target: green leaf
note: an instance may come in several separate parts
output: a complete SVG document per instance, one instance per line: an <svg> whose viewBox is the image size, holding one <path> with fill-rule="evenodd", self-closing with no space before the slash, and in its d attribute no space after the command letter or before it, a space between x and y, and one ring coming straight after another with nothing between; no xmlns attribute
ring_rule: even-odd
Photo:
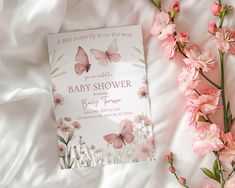
<svg viewBox="0 0 235 188"><path fill-rule="evenodd" d="M70 131L68 135L68 139L67 143L68 143L72 140L74 133L73 129L72 131Z"/></svg>
<svg viewBox="0 0 235 188"><path fill-rule="evenodd" d="M218 181L216 177L213 172L212 173L209 169L205 168L201 168L201 169L205 175L206 175L210 178L215 180Z"/></svg>
<svg viewBox="0 0 235 188"><path fill-rule="evenodd" d="M73 160L69 167L70 168L72 168L72 164L73 165L75 160Z"/></svg>
<svg viewBox="0 0 235 188"><path fill-rule="evenodd" d="M140 62L144 64L145 64L145 61L143 59L139 59Z"/></svg>
<svg viewBox="0 0 235 188"><path fill-rule="evenodd" d="M57 62L61 60L64 56L65 55L62 55L58 57L56 61Z"/></svg>
<svg viewBox="0 0 235 188"><path fill-rule="evenodd" d="M135 47L133 47L138 53L142 55L143 54L142 51Z"/></svg>
<svg viewBox="0 0 235 188"><path fill-rule="evenodd" d="M66 140L65 142L64 138L59 135L57 135L58 140L66 145L67 145Z"/></svg>
<svg viewBox="0 0 235 188"><path fill-rule="evenodd" d="M153 3L159 7L161 6L161 0L151 0Z"/></svg>
<svg viewBox="0 0 235 188"><path fill-rule="evenodd" d="M71 156L71 148L70 146L69 151L67 156L68 162L68 166L70 166Z"/></svg>
<svg viewBox="0 0 235 188"><path fill-rule="evenodd" d="M65 157L63 157L64 168L67 169L68 168L68 164L66 162Z"/></svg>
<svg viewBox="0 0 235 188"><path fill-rule="evenodd" d="M220 178L219 169L217 158L214 162L213 166L213 170L215 177L216 175L217 180L221 179Z"/></svg>
<svg viewBox="0 0 235 188"><path fill-rule="evenodd" d="M60 76L66 73L66 71L62 71L64 72L57 73L57 74L52 75L51 74L52 78Z"/></svg>
<svg viewBox="0 0 235 188"><path fill-rule="evenodd" d="M55 67L57 68L52 69L50 73L52 75L56 73L59 69L59 67Z"/></svg>

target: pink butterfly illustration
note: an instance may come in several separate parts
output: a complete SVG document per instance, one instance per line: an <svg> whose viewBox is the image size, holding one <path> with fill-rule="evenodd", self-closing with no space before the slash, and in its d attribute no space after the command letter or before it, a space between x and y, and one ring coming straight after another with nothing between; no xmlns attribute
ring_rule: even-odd
<svg viewBox="0 0 235 188"><path fill-rule="evenodd" d="M134 140L133 129L132 125L128 124L124 125L122 129L120 134L111 133L111 134L106 135L103 137L105 141L107 141L110 145L111 143L113 147L117 149L119 149L123 147L123 144L126 145L126 143L130 143Z"/></svg>
<svg viewBox="0 0 235 188"><path fill-rule="evenodd" d="M121 58L121 55L118 53L116 52L118 51L117 42L118 41L114 40L113 41L109 46L107 51L103 51L96 49L91 49L90 51L94 56L96 60L97 60L99 64L103 66L107 66L109 62L110 63L115 62L119 62Z"/></svg>
<svg viewBox="0 0 235 188"><path fill-rule="evenodd" d="M74 69L77 75L80 75L84 73L85 71L86 73L90 70L91 64L89 64L88 56L87 55L83 48L79 46L78 49L77 53L75 57L75 61L78 62L74 65Z"/></svg>

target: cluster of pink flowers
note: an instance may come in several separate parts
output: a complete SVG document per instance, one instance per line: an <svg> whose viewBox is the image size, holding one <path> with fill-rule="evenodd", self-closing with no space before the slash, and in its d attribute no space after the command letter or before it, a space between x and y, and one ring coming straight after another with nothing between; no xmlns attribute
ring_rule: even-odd
<svg viewBox="0 0 235 188"><path fill-rule="evenodd" d="M136 122L134 123L142 123L146 126L148 126L152 125L152 123L150 119L145 115L140 115L136 116L134 121Z"/></svg>
<svg viewBox="0 0 235 188"><path fill-rule="evenodd" d="M147 85L148 85L146 77L144 77L143 80L143 86L140 87L138 91L139 98L142 99L144 98L147 99L149 98L149 93Z"/></svg>
<svg viewBox="0 0 235 188"><path fill-rule="evenodd" d="M219 103L221 92L218 88L210 88L200 89L198 84L202 81L201 74L213 71L217 66L217 64L211 50L194 45L188 46L189 36L184 32L177 32L175 22L174 24L174 19L180 10L179 1L175 1L171 6L169 12L162 11L155 16L153 26L151 30L151 34L157 37L162 42L163 54L165 56L170 60L174 60L178 53L183 55L182 61L184 62L185 66L178 78L179 84L179 89L187 99L187 104L186 109L188 116L189 124L195 127L195 132L193 146L195 153L203 154L214 151L218 151L224 147L224 143L221 134L221 130L219 126L212 123L210 123L209 115L216 112L217 110L222 108ZM215 23L209 24L208 31L214 36L212 36L217 48L223 52L227 52L234 53L235 49L235 32L230 29L218 29ZM211 8L213 15L218 16L223 9L216 3L214 3Z"/></svg>
<svg viewBox="0 0 235 188"><path fill-rule="evenodd" d="M218 28L218 27L215 22L211 22L208 27L208 32L212 34L212 38L215 44L215 45L221 52L226 53L235 54L235 30L234 30L230 28ZM218 16L220 17L226 14L226 10L227 11L231 9L231 7L228 7L220 6L218 3L214 2L211 7L211 11L214 16Z"/></svg>
<svg viewBox="0 0 235 188"><path fill-rule="evenodd" d="M58 93L57 90L56 86L53 84L52 83L52 88L54 103L55 107L57 107L59 105L63 105L64 101L64 99L61 94Z"/></svg>
<svg viewBox="0 0 235 188"><path fill-rule="evenodd" d="M204 154L214 152L218 155L220 160L225 164L234 165L235 159L235 135L232 131L225 134L220 125L217 125L211 121L210 117L219 110L225 108L224 106L220 105L220 99L223 88L208 78L205 74L214 70L217 68L217 63L211 50L194 44L189 46L189 36L184 32L177 32L176 29L175 18L180 10L180 4L178 0L176 0L170 7L168 12L162 11L161 6L157 6L161 11L154 16L154 22L151 30L151 34L161 41L161 46L163 50L163 56L167 57L170 61L175 60L178 55L177 60L181 59L184 66L181 73L178 78L180 92L185 96L187 100L186 111L189 124L193 126L194 130L193 143L193 150L198 154ZM214 21L208 25L208 31L211 35L212 40L219 51L220 55L226 53L235 54L235 30L228 28L222 28L222 21L218 27ZM222 6L214 1L211 7L211 13L223 20L223 19L227 12L232 7L226 6ZM173 173L177 173L173 165L173 154L171 153L165 157L165 161L170 164L169 172ZM235 187L235 175L226 182L225 187L228 188ZM212 87L207 87L203 88L201 83L204 79L214 86ZM178 180L180 184L185 183L184 178ZM214 187L208 184L208 187Z"/></svg>
<svg viewBox="0 0 235 188"><path fill-rule="evenodd" d="M80 123L77 121L72 121L72 118L70 117L63 117L65 118L60 118L58 124L57 129L62 131L64 133L68 133L77 129L80 129L81 127Z"/></svg>

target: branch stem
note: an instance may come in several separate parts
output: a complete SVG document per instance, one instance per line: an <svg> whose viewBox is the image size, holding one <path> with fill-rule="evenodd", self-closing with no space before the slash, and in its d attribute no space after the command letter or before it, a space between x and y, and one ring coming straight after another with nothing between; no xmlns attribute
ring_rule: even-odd
<svg viewBox="0 0 235 188"><path fill-rule="evenodd" d="M223 105L223 109L224 123L224 131L225 133L229 132L229 130L227 118L227 107L226 103L225 90L224 81L225 83L224 74L224 52L223 54L220 50L219 53L220 58L221 72L221 96Z"/></svg>
<svg viewBox="0 0 235 188"><path fill-rule="evenodd" d="M209 78L205 75L201 69L200 68L199 72L205 80L206 80L211 84L218 89L221 89L221 87Z"/></svg>
<svg viewBox="0 0 235 188"><path fill-rule="evenodd" d="M220 184L221 188L224 188L225 181L223 173L223 171L221 163L219 159L219 157L217 153L218 152L214 152L214 156L215 155L218 166L218 169L220 177Z"/></svg>

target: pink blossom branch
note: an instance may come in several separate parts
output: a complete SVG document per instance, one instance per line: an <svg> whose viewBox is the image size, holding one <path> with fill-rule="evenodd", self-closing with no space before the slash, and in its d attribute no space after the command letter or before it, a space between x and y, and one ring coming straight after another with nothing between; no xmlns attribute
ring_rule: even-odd
<svg viewBox="0 0 235 188"><path fill-rule="evenodd" d="M170 152L164 157L164 161L170 165L169 170L175 177L178 182L181 186L186 188L190 188L187 184L186 179L184 177L180 176L177 174L174 162L175 162L174 159L174 154L171 152Z"/></svg>
<svg viewBox="0 0 235 188"><path fill-rule="evenodd" d="M218 89L221 89L221 87L214 82L205 75L201 69L199 69L199 72L206 81L207 79L207 81Z"/></svg>
<svg viewBox="0 0 235 188"><path fill-rule="evenodd" d="M225 93L224 81L225 83L224 74L224 53L219 50L220 63L221 69L221 96L223 105L223 109L224 125L224 131L225 133L229 132L229 128L227 118L227 107ZM224 9L221 11L221 15L219 17L220 19L219 24L219 28L222 28L224 19L226 15L227 11L228 10ZM221 7L222 7L222 1L220 0L218 2Z"/></svg>
<svg viewBox="0 0 235 188"><path fill-rule="evenodd" d="M209 49L201 48L197 45L193 45L186 47L189 41L189 36L184 32L176 32L175 16L180 12L180 2L177 0L172 4L168 12L161 10L161 0L152 0L155 4L160 12L155 17L154 24L151 30L151 34L155 36L162 41L163 53L169 60L173 60L176 56L177 52L183 56L182 58L186 66L184 67L178 80L180 81L179 89L188 99L188 103L186 108L189 119L189 124L195 126L195 132L193 144L193 151L199 154L214 153L216 158L212 170L205 168L201 169L208 177L217 181L220 185L223 188L227 186L227 180L231 182L228 177L225 181L224 177L226 172L223 170L222 163L226 159L222 159L227 155L233 155L229 153L234 147L235 143L232 137L232 133L228 133L230 128L229 127L232 123L233 117L228 104L226 104L224 78L224 55L228 52L235 55L235 47L233 42L235 35L235 31L226 28L222 29L224 19L231 7L226 5L222 6L222 1L214 2L211 7L212 14L220 18L219 23L219 28L217 28L216 23L211 23L208 28L208 32L211 33L216 46L219 50L221 70L221 86L218 85L204 74L213 70L216 64L215 59ZM222 98L224 118L224 133L221 129L220 126L213 123L210 118L209 115L216 112L219 109L220 97ZM166 156L166 162L170 164L169 171L174 174L177 180L182 186L187 187L186 179L177 175L174 163L173 154L171 153ZM201 80L199 74L216 89L212 88L206 88L199 91L197 89ZM220 45L223 42L221 38L226 38L226 46ZM234 166L232 170L229 174L229 178L234 172ZM231 46L228 50L227 46ZM203 63L200 62L203 58Z"/></svg>
<svg viewBox="0 0 235 188"><path fill-rule="evenodd" d="M205 75L201 69L199 69L199 72L202 77L215 87L219 89L221 89L221 87L209 78ZM178 49L181 54L186 58L187 58L187 57L183 50L180 46L178 42L176 42L177 46Z"/></svg>

